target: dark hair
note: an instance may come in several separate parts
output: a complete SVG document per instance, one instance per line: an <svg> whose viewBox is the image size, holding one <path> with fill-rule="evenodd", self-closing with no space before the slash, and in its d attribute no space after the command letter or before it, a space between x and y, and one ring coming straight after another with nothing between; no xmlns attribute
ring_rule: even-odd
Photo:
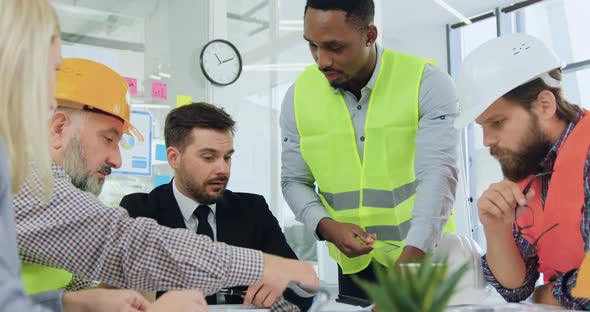
<svg viewBox="0 0 590 312"><path fill-rule="evenodd" d="M584 114L582 109L577 105L570 103L565 99L561 88L554 88L547 85L540 77L529 82L519 86L506 93L503 97L509 101L517 103L527 110L531 111L532 104L537 98L540 92L547 90L553 93L554 97L556 98L557 112L558 118L569 123L577 120L578 114ZM560 69L556 69L549 72L550 76L560 81L562 80L562 74Z"/></svg>
<svg viewBox="0 0 590 312"><path fill-rule="evenodd" d="M351 25L360 30L366 29L369 24L373 23L375 9L373 0L307 0L304 13L310 8L321 10L340 10L346 13L347 20Z"/></svg>
<svg viewBox="0 0 590 312"><path fill-rule="evenodd" d="M189 143L192 136L192 132L193 128L212 129L222 131L231 130L233 136L235 130L234 128L235 122L227 112L223 109L207 103L202 102L198 102L176 108L170 111L166 118L164 131L166 148L172 146L176 147L182 152Z"/></svg>

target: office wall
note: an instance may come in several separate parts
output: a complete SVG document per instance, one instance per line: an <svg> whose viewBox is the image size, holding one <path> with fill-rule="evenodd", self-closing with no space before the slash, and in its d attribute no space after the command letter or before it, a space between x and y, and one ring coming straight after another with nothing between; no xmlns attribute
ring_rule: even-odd
<svg viewBox="0 0 590 312"><path fill-rule="evenodd" d="M446 30L445 25L436 24L434 25L427 24L427 25L411 27L407 29L397 29L397 27L390 28L386 28L383 35L383 44L385 47L406 53L435 60L437 66L446 71L447 69L446 34Z"/></svg>
<svg viewBox="0 0 590 312"><path fill-rule="evenodd" d="M138 95L130 97L132 109L149 112L153 117L152 129L154 145L163 143L163 126L165 117L169 110L176 107L176 94L192 96L195 101L208 101L209 85L200 70L199 57L202 46L209 40L209 1L177 0L164 1L160 0L122 1L109 0L99 1L85 0L79 1L55 0L51 2L55 6L62 25L64 43L63 52L64 57L81 57L90 59L106 64L123 76L137 79ZM100 199L108 205L117 205L122 196L134 192L147 192L153 189L156 175L172 176L172 172L167 163L153 160L152 176L124 175L112 175L107 179ZM162 82L168 85L168 99L157 99L151 96L152 82Z"/></svg>

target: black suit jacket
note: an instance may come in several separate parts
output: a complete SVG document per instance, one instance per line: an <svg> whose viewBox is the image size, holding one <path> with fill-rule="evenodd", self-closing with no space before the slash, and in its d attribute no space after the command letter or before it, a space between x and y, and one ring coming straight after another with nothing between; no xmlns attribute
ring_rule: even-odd
<svg viewBox="0 0 590 312"><path fill-rule="evenodd" d="M231 245L259 250L271 254L293 259L297 259L296 255L288 244L278 222L270 210L263 196L249 193L235 193L227 189L221 198L216 204L216 236L218 241ZM154 219L161 225L173 228L186 228L183 217L173 192L172 182L157 187L148 194L144 193L135 193L124 196L119 205L126 209L131 217L146 217ZM292 291L288 290L283 294L287 300L299 306L302 311L307 311L311 303L311 299L298 297ZM226 303L243 303L242 298L235 296L226 296Z"/></svg>

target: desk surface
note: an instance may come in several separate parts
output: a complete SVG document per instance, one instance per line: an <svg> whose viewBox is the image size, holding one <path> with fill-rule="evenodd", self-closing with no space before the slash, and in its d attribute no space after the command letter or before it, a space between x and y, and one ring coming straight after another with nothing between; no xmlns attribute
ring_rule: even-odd
<svg viewBox="0 0 590 312"><path fill-rule="evenodd" d="M560 307L554 306L524 303L507 303L494 289L485 300L481 301L481 304L477 305L467 305L451 306L446 309L445 312L461 312L465 311L484 312L505 312L528 311L532 312L543 311L567 311ZM370 311L370 309L339 303L332 300L321 309L322 312L342 312L365 311ZM241 305L209 305L209 311L216 312L247 311L256 311L260 312L265 311L270 311L267 309L246 309Z"/></svg>
<svg viewBox="0 0 590 312"><path fill-rule="evenodd" d="M554 311L566 311L559 307L544 305L531 304L523 303L519 304L513 303L501 303L497 304L489 304L475 305L450 307L445 310L445 312L462 312L466 311L477 312L509 312L524 311L531 312ZM350 312L371 311L361 307L357 307L332 301L321 309L322 312ZM209 305L209 311L214 312L222 312L245 311L255 312L271 311L267 309L246 309L241 305Z"/></svg>

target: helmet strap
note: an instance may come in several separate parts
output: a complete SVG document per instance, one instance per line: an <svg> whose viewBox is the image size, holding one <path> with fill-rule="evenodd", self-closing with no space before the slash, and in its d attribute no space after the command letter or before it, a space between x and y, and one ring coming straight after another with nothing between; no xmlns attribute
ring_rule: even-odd
<svg viewBox="0 0 590 312"><path fill-rule="evenodd" d="M82 109L82 110L90 112L97 113L110 116L115 118L119 120L125 124L125 120L122 118L118 116L113 114L88 105L84 105L84 106Z"/></svg>
<svg viewBox="0 0 590 312"><path fill-rule="evenodd" d="M541 78L544 82L544 83L553 88L560 88L561 86L561 81L552 77L549 73L550 72L546 72L535 78Z"/></svg>

